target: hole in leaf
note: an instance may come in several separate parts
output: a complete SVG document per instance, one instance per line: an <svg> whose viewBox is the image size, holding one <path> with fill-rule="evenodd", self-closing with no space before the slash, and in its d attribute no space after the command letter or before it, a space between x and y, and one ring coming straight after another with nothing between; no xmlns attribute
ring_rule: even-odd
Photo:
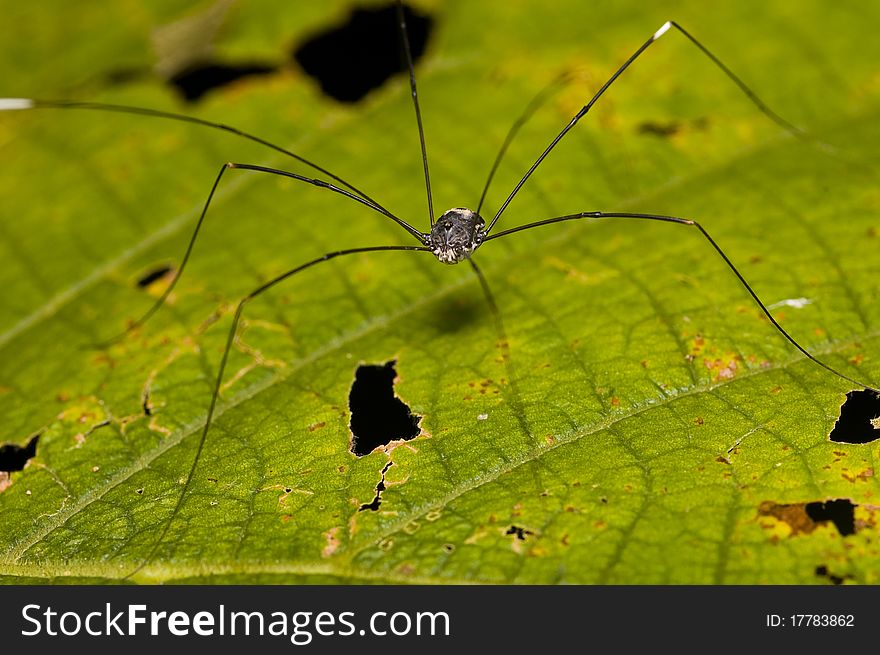
<svg viewBox="0 0 880 655"><path fill-rule="evenodd" d="M408 406L394 394L395 367L396 361L392 360L382 365L362 365L357 368L349 396L349 406L351 414L350 428L352 433L351 452L359 457L369 454L378 447L387 445L394 440L410 440L420 434L419 422L421 417L412 413Z"/></svg>
<svg viewBox="0 0 880 655"><path fill-rule="evenodd" d="M857 390L846 393L847 397L841 408L840 416L837 421L829 436L830 440L839 443L862 444L872 442L880 438L880 399L873 391L863 390Z"/></svg>
<svg viewBox="0 0 880 655"><path fill-rule="evenodd" d="M14 444L7 444L0 447L0 471L7 472L19 471L23 469L28 460L34 457L40 435L38 434L31 438L25 446L18 446Z"/></svg>
<svg viewBox="0 0 880 655"><path fill-rule="evenodd" d="M305 72L319 83L323 92L339 102L352 103L359 101L369 92L385 83L392 75L407 70L402 54L395 6L390 4L385 6L354 9L346 22L314 36L295 49L292 56ZM404 11L412 56L414 63L423 55L433 24L433 18L404 5Z"/></svg>
<svg viewBox="0 0 880 655"><path fill-rule="evenodd" d="M153 283L167 275L173 270L171 265L161 265L145 273L138 279L136 283L139 288L145 288L149 286Z"/></svg>
<svg viewBox="0 0 880 655"><path fill-rule="evenodd" d="M842 536L852 535L855 531L854 512L856 505L846 499L836 499L825 501L819 501L806 503L781 504L770 501L761 502L758 512L760 516L768 516L785 523L791 528L791 537L801 534L811 534L820 524L831 521Z"/></svg>
<svg viewBox="0 0 880 655"><path fill-rule="evenodd" d="M816 566L815 573L817 576L826 578L834 585L840 585L847 579L851 578L851 575L846 575L842 576L834 574L829 571L828 567L824 565Z"/></svg>
<svg viewBox="0 0 880 655"><path fill-rule="evenodd" d="M369 503L362 504L359 508L359 511L363 511L368 510L373 511L377 511L381 503L381 493L386 490L385 483L385 474L392 465L390 460L384 467L381 472L381 478L376 486L374 499Z"/></svg>
<svg viewBox="0 0 880 655"><path fill-rule="evenodd" d="M197 102L204 95L214 89L225 86L246 77L267 75L277 72L277 67L262 63L228 64L213 62L206 62L199 65L190 67L170 77L169 82L187 102Z"/></svg>
<svg viewBox="0 0 880 655"><path fill-rule="evenodd" d="M824 521L831 521L842 536L850 535L855 533L855 524L854 515L855 505L850 501L846 499L837 499L828 501L807 503L805 507L806 512L810 519L817 523Z"/></svg>
<svg viewBox="0 0 880 655"><path fill-rule="evenodd" d="M508 535L515 535L516 539L520 540L524 540L530 535L535 534L529 530L519 526L511 525L508 529L505 534Z"/></svg>

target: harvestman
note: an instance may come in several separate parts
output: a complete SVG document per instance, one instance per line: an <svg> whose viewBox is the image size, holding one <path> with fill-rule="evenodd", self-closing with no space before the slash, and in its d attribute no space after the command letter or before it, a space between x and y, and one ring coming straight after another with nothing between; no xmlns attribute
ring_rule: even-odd
<svg viewBox="0 0 880 655"><path fill-rule="evenodd" d="M480 213L489 185L513 137L542 101L550 87L535 97L509 131L493 163L476 210L452 208L435 220L425 139L417 93L415 73L402 4L397 0L396 8L403 50L408 69L423 164L430 232L421 232L391 212L370 196L335 174L289 150L234 127L180 114L131 106L71 101L50 101L20 98L0 99L0 110L20 110L48 108L97 110L133 114L191 123L228 132L260 144L290 157L328 177L336 183L263 166L231 162L223 164L215 179L177 270L167 288L144 315L130 325L124 333L102 345L109 344L145 322L162 306L181 277L220 181L228 170L246 170L286 177L324 189L349 198L394 221L411 235L420 245L383 245L354 248L329 252L278 275L247 294L237 305L221 359L210 404L195 455L174 508L147 557L128 577L140 570L152 559L178 513L190 487L212 422L228 358L245 305L262 293L304 270L326 261L353 254L386 251L430 251L441 263L452 264L467 261L477 276L497 324L501 327L500 316L485 278L471 255L486 242L529 229L571 220L619 218L667 222L696 229L733 273L775 329L808 359L844 380L880 395L878 391L848 376L816 358L797 342L776 320L720 246L697 221L668 215L638 213L590 211L553 217L490 234L509 204L552 150L631 64L658 39L672 29L684 36L736 85L762 113L792 135L806 139L806 134L770 109L749 87L706 47L676 22L667 21L625 61L547 146L514 187L487 225Z"/></svg>

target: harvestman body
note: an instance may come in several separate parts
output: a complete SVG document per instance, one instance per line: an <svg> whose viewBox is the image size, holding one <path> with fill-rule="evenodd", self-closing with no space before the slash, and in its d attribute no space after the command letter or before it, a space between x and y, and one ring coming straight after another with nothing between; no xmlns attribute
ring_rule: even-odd
<svg viewBox="0 0 880 655"><path fill-rule="evenodd" d="M255 289L241 300L236 309L220 363L212 397L196 453L175 506L148 555L127 577L139 571L151 561L177 515L191 485L213 417L229 353L245 306L253 299L272 287L306 269L328 260L353 254L383 251L430 251L441 263L452 264L467 261L478 277L498 326L503 330L499 314L486 281L471 255L487 241L541 226L570 220L620 218L659 221L692 227L700 232L737 278L776 330L806 357L828 371L858 386L879 394L876 390L829 366L812 355L781 327L732 262L702 226L697 221L666 215L591 211L554 217L530 223L490 235L493 228L514 197L556 145L577 123L623 72L654 42L673 28L681 34L707 57L751 100L760 111L788 132L800 138L810 140L806 134L769 109L748 86L711 52L678 24L671 21L664 23L610 78L549 144L515 186L487 226L480 213L489 185L510 141L543 100L549 88L537 96L511 128L492 166L477 209L455 208L446 211L435 222L424 133L419 106L413 63L401 1L397 0L397 15L408 70L422 153L430 230L425 234L399 218L361 190L327 170L291 151L233 127L179 114L136 107L72 101L46 101L18 98L0 99L0 110L22 110L39 108L87 109L135 114L192 123L232 133L265 146L292 158L330 178L334 183L278 169L249 164L227 163L222 166L214 182L174 278L154 305L123 334L142 324L160 308L182 275L218 185L228 170L241 169L288 177L347 197L395 221L416 239L420 245L386 245L356 248L331 252L286 271Z"/></svg>

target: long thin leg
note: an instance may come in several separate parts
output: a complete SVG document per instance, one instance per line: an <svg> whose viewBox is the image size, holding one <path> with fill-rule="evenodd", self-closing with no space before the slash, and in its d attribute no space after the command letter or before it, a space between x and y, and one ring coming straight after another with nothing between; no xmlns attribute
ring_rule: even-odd
<svg viewBox="0 0 880 655"><path fill-rule="evenodd" d="M388 245L356 248L330 252L287 271L258 287L241 299L235 310L220 363L209 407L193 461L184 482L182 490L169 518L165 523L156 541L144 561L124 577L130 578L145 567L152 559L165 537L171 525L178 514L194 477L212 421L220 391L229 353L233 344L241 317L246 304L274 286L298 273L318 264L338 257L361 253L393 251L423 251L430 252L429 248L422 246L398 246Z"/></svg>
<svg viewBox="0 0 880 655"><path fill-rule="evenodd" d="M518 388L514 363L510 355L509 341L502 316L487 280L481 269L477 265L471 257L468 261L479 280L480 284L494 321L496 330L500 338L499 344L502 355L502 360L508 379L508 385L511 391L511 403L514 414L525 436L532 437L532 431L527 421Z"/></svg>
<svg viewBox="0 0 880 655"><path fill-rule="evenodd" d="M536 169L558 143L592 107L605 92L636 59L655 41L673 27L680 32L716 65L756 106L760 111L787 131L799 137L804 137L804 132L776 114L735 74L702 44L675 22L667 21L623 63L591 99L571 120L551 142L519 181L495 215L486 230L488 234L512 200Z"/></svg>
<svg viewBox="0 0 880 655"><path fill-rule="evenodd" d="M434 222L433 202L426 150L426 145L416 85L416 79L406 24L403 6L401 0L397 0L396 8L405 59L408 67L412 97L417 121L425 179L428 207L429 223L433 228Z"/></svg>
<svg viewBox="0 0 880 655"><path fill-rule="evenodd" d="M61 100L43 100L24 98L0 98L0 111L9 110L21 110L49 108L90 110L140 115L194 124L227 132L257 143L290 157L332 179L373 205L376 210L387 211L381 204L353 185L319 165L291 151L269 141L231 126L177 113L138 107L105 103L85 102Z"/></svg>
<svg viewBox="0 0 880 655"><path fill-rule="evenodd" d="M262 166L229 162L223 165L215 179L187 246L180 265L177 269L170 283L161 295L145 313L135 321L129 324L125 331L97 345L101 349L113 343L143 324L163 305L179 280L187 264L207 213L220 182L227 170L234 169L247 170L283 176L331 191L356 201L393 220L409 232L422 244L425 240L425 235L386 210L378 207L369 201L325 181L306 177L286 171Z"/></svg>
<svg viewBox="0 0 880 655"><path fill-rule="evenodd" d="M494 160L484 186L475 213L479 214L494 176L507 150L520 129L549 98L571 79L570 75L566 73L558 76L534 96L522 113L511 126Z"/></svg>
<svg viewBox="0 0 880 655"><path fill-rule="evenodd" d="M820 360L809 352L794 339L776 320L770 311L726 254L700 223L693 220L663 215L621 212L584 212L545 219L509 229L488 237L486 241L499 238L532 228L567 221L585 219L625 218L666 222L695 227L709 243L730 269L777 331L783 335L791 344L810 360L839 377L851 383L880 395L880 391L837 370Z"/></svg>

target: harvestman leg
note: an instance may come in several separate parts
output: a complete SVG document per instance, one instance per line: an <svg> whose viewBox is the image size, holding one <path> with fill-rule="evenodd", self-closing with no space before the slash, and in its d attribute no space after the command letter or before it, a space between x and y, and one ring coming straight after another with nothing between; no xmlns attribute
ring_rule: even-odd
<svg viewBox="0 0 880 655"><path fill-rule="evenodd" d="M700 223L694 220L664 215L621 212L601 212L595 211L560 216L533 222L497 233L486 238L486 241L503 237L522 231L541 226L572 220L589 219L622 218L657 221L693 227L697 229L701 235L712 247L733 273L774 327L798 350L810 360L839 377L876 394L880 395L880 391L853 378L835 369L817 358L798 343L777 321L730 259Z"/></svg>
<svg viewBox="0 0 880 655"><path fill-rule="evenodd" d="M273 168L241 164L224 164L214 181L209 196L190 239L181 262L170 284L150 308L139 318L130 324L123 332L95 345L99 348L105 348L146 322L164 303L179 280L188 261L205 216L207 209L226 170L230 168L240 168L285 176L330 190L358 201L399 224L420 242L424 243L425 235L389 211L382 205L357 187L323 167L285 148L260 137L232 126L182 114L133 106L103 103L57 100L42 100L26 98L0 98L0 111L18 111L38 109L62 109L85 110L131 114L192 124L226 132L264 146L291 158L327 176L339 185Z"/></svg>
<svg viewBox="0 0 880 655"><path fill-rule="evenodd" d="M674 21L667 21L619 67L616 71L549 144L516 185L496 213L485 230L485 234L489 233L518 192L542 162L564 136L585 116L604 93L643 52L668 31L673 28L682 34L716 65L751 101L763 114L791 134L808 141L813 141L804 131L788 122L771 109L734 73L717 57L688 32Z"/></svg>
<svg viewBox="0 0 880 655"><path fill-rule="evenodd" d="M502 316L487 280L481 269L477 265L471 257L468 262L479 280L483 293L491 312L496 330L500 338L499 343L503 363L507 374L514 414L524 434L528 437L532 437L532 432L525 415L524 407L518 390L515 367L510 354L509 341Z"/></svg>
<svg viewBox="0 0 880 655"><path fill-rule="evenodd" d="M434 220L433 203L424 131L418 99L415 73L402 2L398 0L396 4L396 11L403 49L403 54L407 64L412 98L416 117L421 150L427 197L429 224L433 228Z"/></svg>
<svg viewBox="0 0 880 655"><path fill-rule="evenodd" d="M228 170L247 170L287 177L322 188L352 199L389 218L405 229L421 243L425 240L423 235L417 230L404 221L378 205L361 197L322 180L307 177L279 169L256 165L229 162L224 163L214 181L205 204L190 238L180 264L170 283L161 295L143 315L132 323L121 333L98 345L100 347L106 347L123 337L131 331L144 324L164 303L173 290L182 275L189 260L206 215L222 178Z"/></svg>
<svg viewBox="0 0 880 655"><path fill-rule="evenodd" d="M136 568L126 575L126 579L136 574L150 562L163 541L174 520L178 514L194 477L213 418L227 361L244 308L252 300L274 286L298 273L318 264L338 257L361 253L388 251L431 251L425 245L386 245L350 249L330 252L281 274L247 294L237 305L221 359L205 422L193 461L184 482L183 488L168 520L163 526L158 539L154 543L148 555ZM310 178L286 171L257 165L229 162L222 166L215 179L190 239L180 265L170 285L145 314L130 326L123 335L149 319L162 305L179 279L189 259L203 223L221 180L227 170L246 170L286 177L329 190L358 202L391 219L405 229L420 242L424 243L424 235L408 224L375 203L322 180Z"/></svg>
<svg viewBox="0 0 880 655"><path fill-rule="evenodd" d="M355 248L330 252L287 271L256 288L241 299L236 307L217 374L209 407L193 461L184 482L181 492L169 518L165 521L158 538L142 563L124 577L127 579L134 575L150 562L163 541L171 525L178 514L194 477L212 421L220 391L229 353L234 341L239 323L245 307L248 303L281 282L313 266L339 257L362 253L396 251L420 251L431 252L426 246L398 245L385 245Z"/></svg>
<svg viewBox="0 0 880 655"><path fill-rule="evenodd" d="M178 113L126 105L91 102L60 100L44 100L25 98L0 98L0 111L17 111L39 109L65 109L103 111L103 112L131 114L192 124L226 132L262 145L291 158L325 175L370 203L377 209L384 210L382 205L352 184L321 166L287 149L255 135L232 126Z"/></svg>
<svg viewBox="0 0 880 655"><path fill-rule="evenodd" d="M587 218L628 218L659 221L692 226L696 228L728 266L774 327L793 345L810 360L832 373L850 382L880 395L879 391L840 372L816 358L798 343L776 320L729 258L704 228L697 221L663 215L614 212L585 212L537 221L489 236L489 233L518 192L556 145L589 111L601 96L648 47L672 28L681 33L694 45L734 83L764 115L795 136L810 142L814 141L809 135L774 112L734 73L715 55L675 21L667 21L625 61L548 145L519 181L498 210L482 235L481 243L517 232L557 222ZM823 149L828 150L827 144L817 142Z"/></svg>
<svg viewBox="0 0 880 655"><path fill-rule="evenodd" d="M567 73L563 73L553 80L533 97L522 113L514 122L508 131L490 169L475 211L479 215L483 205L489 188L500 164L510 145L519 131L542 105L556 92L571 81L571 76Z"/></svg>

